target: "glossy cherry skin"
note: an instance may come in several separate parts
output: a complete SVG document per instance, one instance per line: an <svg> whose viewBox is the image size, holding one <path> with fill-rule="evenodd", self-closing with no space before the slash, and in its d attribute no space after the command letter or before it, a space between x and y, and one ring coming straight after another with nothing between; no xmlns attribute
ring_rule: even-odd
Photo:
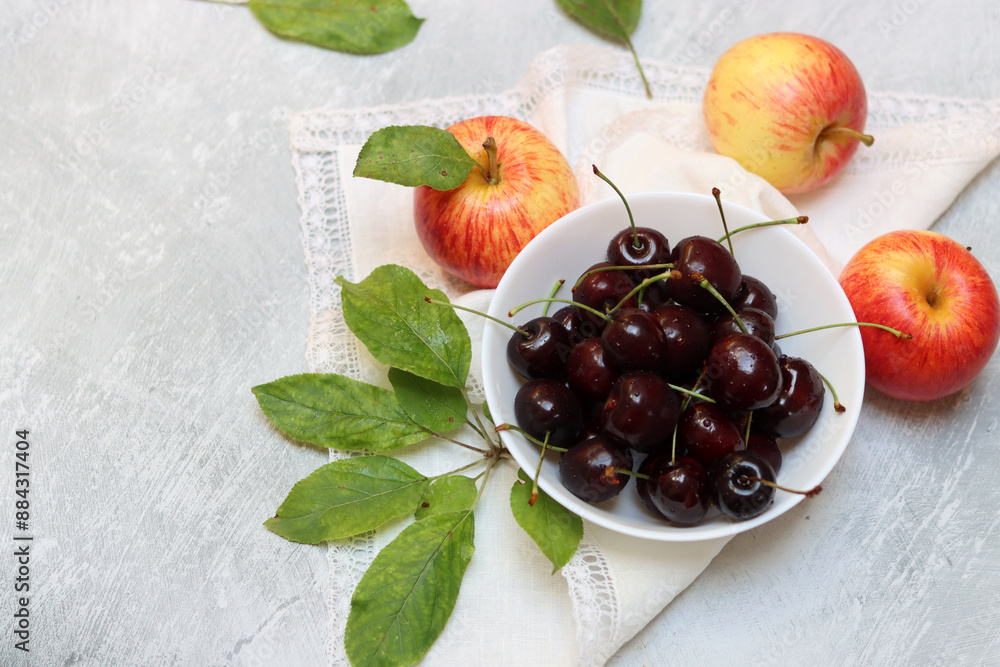
<svg viewBox="0 0 1000 667"><path fill-rule="evenodd" d="M565 362L571 349L568 332L561 323L551 317L536 317L518 328L529 335L515 332L511 335L506 348L507 359L512 368L525 379L550 378L557 378L565 375Z"/></svg>
<svg viewBox="0 0 1000 667"><path fill-rule="evenodd" d="M691 458L681 458L672 463L665 456L659 465L652 465L648 485L650 499L659 514L673 523L686 526L699 523L705 516L711 505L711 488L709 484L709 477L701 463Z"/></svg>
<svg viewBox="0 0 1000 667"><path fill-rule="evenodd" d="M825 385L818 371L805 359L784 355L778 359L782 377L782 387L774 403L754 412L753 427L764 433L780 438L791 438L805 434L818 420L824 403Z"/></svg>
<svg viewBox="0 0 1000 667"><path fill-rule="evenodd" d="M739 265L725 246L710 238L702 236L692 236L681 240L674 249L671 257L680 276L667 282L668 290L674 300L699 312L716 313L723 311L726 307L706 289L700 285L697 276L701 276L711 284L727 302L734 299L741 285L742 275Z"/></svg>
<svg viewBox="0 0 1000 667"><path fill-rule="evenodd" d="M609 263L620 266L647 267L651 265L662 265L670 262L671 249L667 238L659 231L646 227L636 227L634 233L632 227L627 227L613 237L607 249L607 258ZM657 304L665 302L669 297L666 284L662 280L648 285L642 301ZM648 278L667 272L666 268L643 268L626 272L636 286Z"/></svg>
<svg viewBox="0 0 1000 667"><path fill-rule="evenodd" d="M571 305L567 305L555 312L551 317L561 324L568 331L570 345L574 346L584 339L599 336L604 326L603 320L598 324L583 318L581 309Z"/></svg>
<svg viewBox="0 0 1000 667"><path fill-rule="evenodd" d="M711 348L710 326L702 315L680 304L671 303L658 306L652 310L652 314L658 321L666 339L665 353L660 372L669 379L679 379L700 370Z"/></svg>
<svg viewBox="0 0 1000 667"><path fill-rule="evenodd" d="M638 452L651 453L669 443L680 412L680 402L676 393L667 382L654 373L643 371L634 371L623 374L616 381L602 409L600 425L603 431L617 442Z"/></svg>
<svg viewBox="0 0 1000 667"><path fill-rule="evenodd" d="M775 337L775 324L773 318L764 311L756 308L743 307L736 310L736 314L743 323L749 333L761 339L770 346L774 345ZM727 312L720 315L713 323L711 336L713 342L730 333L741 333L742 329L736 319L731 313Z"/></svg>
<svg viewBox="0 0 1000 667"><path fill-rule="evenodd" d="M622 371L635 370L658 371L663 364L666 353L667 340L658 320L648 312L637 309L628 309L615 314L614 318L605 328L601 336L601 343L609 363Z"/></svg>
<svg viewBox="0 0 1000 667"><path fill-rule="evenodd" d="M780 472L783 460L783 455L779 447L775 438L764 434L751 428L751 432L746 444L746 451L751 451L761 456L770 464L776 475Z"/></svg>
<svg viewBox="0 0 1000 667"><path fill-rule="evenodd" d="M760 515L772 504L776 489L761 481L775 482L775 473L766 460L753 452L743 451L730 454L720 459L710 473L713 502L724 515L735 520L747 520Z"/></svg>
<svg viewBox="0 0 1000 667"><path fill-rule="evenodd" d="M567 447L575 443L582 425L583 415L580 401L566 383L552 379L536 379L523 384L515 396L514 403L515 418L518 426L530 435L540 441L544 441L547 433L549 434L548 444L560 447Z"/></svg>
<svg viewBox="0 0 1000 667"><path fill-rule="evenodd" d="M759 309L767 313L773 319L777 319L779 310L777 299L768 286L761 280L743 273L740 289L735 297L730 303L736 310L746 307Z"/></svg>
<svg viewBox="0 0 1000 667"><path fill-rule="evenodd" d="M723 407L733 412L755 410L765 407L776 400L781 389L782 374L777 359L769 346L758 338L749 334L738 333L725 336L713 345L705 364L705 381L709 394Z"/></svg>
<svg viewBox="0 0 1000 667"><path fill-rule="evenodd" d="M606 501L618 495L627 484L631 476L623 471L631 471L633 458L630 451L618 447L607 438L602 436L594 436L570 447L562 456L559 465L560 478L563 484L569 491L582 500L593 503Z"/></svg>
<svg viewBox="0 0 1000 667"><path fill-rule="evenodd" d="M682 413L679 419L677 431L678 441L683 444L688 455L702 463L706 468L710 468L721 457L732 452L745 449L744 438L735 420L722 408L716 403L691 403Z"/></svg>
<svg viewBox="0 0 1000 667"><path fill-rule="evenodd" d="M570 351L566 363L566 377L572 389L585 399L603 402L609 393L619 373L607 360L600 338L588 338L579 343Z"/></svg>
<svg viewBox="0 0 1000 667"><path fill-rule="evenodd" d="M599 270L613 265L608 262L600 262L588 268L582 281L573 289L573 298L574 302L587 306L603 314L615 307L631 292L634 286L626 271L619 269ZM579 309L582 320L591 324L602 330L606 324L606 320L584 309ZM622 307L635 307L638 303L633 295L624 303Z"/></svg>

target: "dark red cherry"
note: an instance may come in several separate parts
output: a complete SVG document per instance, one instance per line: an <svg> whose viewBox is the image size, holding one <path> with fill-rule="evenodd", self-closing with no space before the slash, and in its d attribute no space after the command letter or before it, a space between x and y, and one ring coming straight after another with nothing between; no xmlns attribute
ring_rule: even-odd
<svg viewBox="0 0 1000 667"><path fill-rule="evenodd" d="M793 438L804 434L817 422L823 406L825 393L825 385L818 371L805 359L783 355L778 360L782 378L782 387L776 400L768 406L754 412L752 426L756 429L778 438Z"/></svg>
<svg viewBox="0 0 1000 667"><path fill-rule="evenodd" d="M684 445L688 456L696 459L708 468L723 456L734 451L744 450L745 446L743 435L734 419L718 404L704 402L690 404L682 413L679 419L677 431L678 442Z"/></svg>
<svg viewBox="0 0 1000 667"><path fill-rule="evenodd" d="M588 268L582 281L573 289L573 300L577 303L587 306L601 313L606 313L620 303L632 290L634 286L626 271L619 269L599 270L613 265L608 262L600 262ZM588 322L602 330L606 323L604 319L584 309L579 309L582 321ZM634 296L629 298L623 307L635 307L637 302Z"/></svg>
<svg viewBox="0 0 1000 667"><path fill-rule="evenodd" d="M632 463L632 454L626 449L619 448L604 436L594 436L571 447L560 457L559 472L562 483L571 493L585 501L594 503L605 501L618 495L628 482L631 476L626 471L631 471Z"/></svg>
<svg viewBox="0 0 1000 667"><path fill-rule="evenodd" d="M616 381L604 404L601 416L601 426L604 432L620 444L639 452L650 453L669 443L680 412L680 402L676 393L667 382L654 373L643 371L634 371L623 374Z"/></svg>
<svg viewBox="0 0 1000 667"><path fill-rule="evenodd" d="M741 285L742 275L739 265L726 247L713 239L702 236L692 236L681 240L673 250L672 259L680 276L667 281L668 290L674 300L699 312L710 313L720 313L725 307L717 298L699 284L697 276L702 276L714 287L727 302L734 299Z"/></svg>
<svg viewBox="0 0 1000 667"><path fill-rule="evenodd" d="M681 378L700 370L711 348L710 327L702 315L680 304L671 303L658 306L652 311L652 315L658 320L666 338L665 354L661 370L662 374L669 379Z"/></svg>
<svg viewBox="0 0 1000 667"><path fill-rule="evenodd" d="M720 459L710 473L713 500L721 512L726 516L736 520L747 520L760 515L772 504L776 489L765 482L775 483L775 472L764 458L752 452L744 451L730 454Z"/></svg>
<svg viewBox="0 0 1000 667"><path fill-rule="evenodd" d="M571 305L567 305L555 312L552 317L561 324L567 330L571 346L574 346L584 339L599 336L603 328L603 320L599 326L589 320L583 318L581 309Z"/></svg>
<svg viewBox="0 0 1000 667"><path fill-rule="evenodd" d="M537 317L519 327L527 336L517 332L511 335L506 350L508 362L514 370L526 379L549 378L558 378L565 374L565 361L571 349L568 332L562 324L550 317Z"/></svg>
<svg viewBox="0 0 1000 667"><path fill-rule="evenodd" d="M567 384L558 380L550 379L537 379L528 382L521 386L514 398L514 408L517 425L530 435L542 442L549 433L548 444L560 447L566 447L575 443L582 424L583 416L580 401Z"/></svg>
<svg viewBox="0 0 1000 667"><path fill-rule="evenodd" d="M627 309L616 313L614 318L605 328L601 336L601 343L609 363L622 371L635 370L658 371L662 365L665 357L667 341L658 320L650 313L637 309Z"/></svg>
<svg viewBox="0 0 1000 667"><path fill-rule="evenodd" d="M644 267L669 263L671 251L668 241L661 232L647 227L636 227L633 234L633 227L627 227L612 238L607 251L607 259L612 264L622 266ZM661 280L647 286L643 299L643 303L659 304L665 302L669 297L666 284ZM645 280L665 272L667 268L641 268L626 272L635 286Z"/></svg>
<svg viewBox="0 0 1000 667"><path fill-rule="evenodd" d="M599 401L603 403L619 373L607 360L600 338L588 338L579 343L570 351L566 363L566 376L571 388L584 398L593 401Z"/></svg>
<svg viewBox="0 0 1000 667"><path fill-rule="evenodd" d="M783 456L775 438L756 431L751 426L751 432L746 444L746 451L751 451L761 456L769 463L776 474L779 474L782 464ZM754 413L754 419L756 419L756 413Z"/></svg>
<svg viewBox="0 0 1000 667"><path fill-rule="evenodd" d="M736 314L746 327L748 332L766 342L769 346L774 344L775 330L774 319L761 309L744 307L736 310ZM728 312L724 312L713 322L711 338L713 342L730 333L741 333L742 329L734 316Z"/></svg>
<svg viewBox="0 0 1000 667"><path fill-rule="evenodd" d="M778 305L776 297L764 282L752 276L743 274L741 286L736 296L730 303L737 310L744 307L756 308L765 312L773 319L778 318Z"/></svg>
<svg viewBox="0 0 1000 667"><path fill-rule="evenodd" d="M652 466L648 485L650 498L654 506L662 516L674 523L682 525L692 525L701 521L705 516L711 504L711 492L708 475L701 463L693 459L681 458L672 463L665 457L660 464Z"/></svg>
<svg viewBox="0 0 1000 667"><path fill-rule="evenodd" d="M722 407L734 412L760 409L775 402L781 389L781 371L774 353L768 345L758 338L749 334L736 333L725 336L713 345L705 364L705 381L708 392Z"/></svg>

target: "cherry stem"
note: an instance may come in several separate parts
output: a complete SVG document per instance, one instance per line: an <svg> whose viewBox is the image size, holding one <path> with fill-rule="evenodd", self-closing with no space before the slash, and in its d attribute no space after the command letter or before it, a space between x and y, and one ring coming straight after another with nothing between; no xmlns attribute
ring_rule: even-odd
<svg viewBox="0 0 1000 667"><path fill-rule="evenodd" d="M538 482L537 482L548 446L548 442L550 433L546 431L546 435L542 445L541 451L533 480L532 490L528 502L529 506L533 506L537 500L538 496Z"/></svg>
<svg viewBox="0 0 1000 667"><path fill-rule="evenodd" d="M639 285L636 286L619 301L615 306L608 310L609 315L622 307L632 297L638 294L652 284L663 280L680 278L681 274L677 271L672 269L671 270L651 277L642 281Z"/></svg>
<svg viewBox="0 0 1000 667"><path fill-rule="evenodd" d="M826 128L820 133L819 138L831 135L842 134L856 139L865 145L871 147L874 142L874 137L870 135L859 132L849 127L841 126L831 126Z"/></svg>
<svg viewBox="0 0 1000 667"><path fill-rule="evenodd" d="M712 187L712 194L716 201L722 221L723 226L725 233L724 239L727 240L729 246L730 254L735 257L731 237L726 220L721 199L721 191L716 187Z"/></svg>
<svg viewBox="0 0 1000 667"><path fill-rule="evenodd" d="M821 330L841 327L862 326L872 327L881 329L893 334L898 338L906 340L912 339L912 335L878 323L860 322L847 322L834 324L824 325L792 332L776 335L775 340L781 339L797 335Z"/></svg>
<svg viewBox="0 0 1000 667"><path fill-rule="evenodd" d="M664 263L662 264L628 265L614 265L597 267L584 272L573 286L573 291L580 286L584 280L590 276L601 272L612 271L617 271L659 269L669 269L674 268L674 263Z"/></svg>
<svg viewBox="0 0 1000 667"><path fill-rule="evenodd" d="M694 389L689 389L669 383L668 384L671 388L689 397L698 398L710 403L717 403L714 399L709 396L699 393Z"/></svg>
<svg viewBox="0 0 1000 667"><path fill-rule="evenodd" d="M510 323L482 312L466 307L452 303L434 299L424 296L426 302L437 305L447 306L455 309L460 310L478 315L504 326L529 338L532 334Z"/></svg>
<svg viewBox="0 0 1000 667"><path fill-rule="evenodd" d="M548 450L564 453L568 451L567 449L551 445L547 445L517 426L509 423L506 423L496 426L495 432L506 431L513 431L522 435L531 442L537 445L547 447Z"/></svg>
<svg viewBox="0 0 1000 667"><path fill-rule="evenodd" d="M754 223L740 227L728 233L717 240L721 243L725 240L730 239L732 235L747 230L757 228L781 225L802 224L806 224L809 220L808 216L801 215L793 218Z"/></svg>
<svg viewBox="0 0 1000 667"><path fill-rule="evenodd" d="M482 145L487 154L489 162L488 169L485 174L486 179L490 185L496 185L499 181L498 161L497 152L497 146L494 138L491 136L484 141Z"/></svg>
<svg viewBox="0 0 1000 667"><path fill-rule="evenodd" d="M555 297L555 295L563 285L565 281L564 279L558 279L550 292L549 297L550 299ZM541 316L545 317L548 315L549 307L551 304L551 302L546 303Z"/></svg>
<svg viewBox="0 0 1000 667"><path fill-rule="evenodd" d="M749 331L738 315L735 310L708 280L701 273L692 273L692 279L703 288L707 290L721 303L722 303L733 317L743 333L749 334Z"/></svg>
<svg viewBox="0 0 1000 667"><path fill-rule="evenodd" d="M618 195L624 204L629 218L630 225L632 230L633 240L632 244L635 249L641 249L641 247L636 229L636 225L630 207L626 198L617 186L607 177L600 171L596 165L592 165L594 174L608 184Z"/></svg>
<svg viewBox="0 0 1000 667"><path fill-rule="evenodd" d="M538 303L546 303L550 302L557 303L563 303L576 306L580 308L588 311L602 318L606 321L610 322L611 318L597 310L587 305L570 300L557 298L542 298L529 301L515 307L509 311L508 315L512 317L525 308Z"/></svg>
<svg viewBox="0 0 1000 667"><path fill-rule="evenodd" d="M753 411L747 413L744 437L744 443L748 443L750 434L752 421Z"/></svg>
<svg viewBox="0 0 1000 667"><path fill-rule="evenodd" d="M744 476L747 480L759 483L787 492L806 496L808 499L817 495L822 491L822 486L818 485L807 491L797 490L780 485L774 482L757 477L751 476Z"/></svg>
<svg viewBox="0 0 1000 667"><path fill-rule="evenodd" d="M635 471L627 469L618 468L614 466L610 466L611 471L612 475L620 474L624 474L633 477L646 480L650 480L651 478L649 475Z"/></svg>
<svg viewBox="0 0 1000 667"><path fill-rule="evenodd" d="M820 377L829 389L834 401L834 408L837 413L842 413L846 411L846 409L844 405L840 403L836 390L830 380L820 372Z"/></svg>

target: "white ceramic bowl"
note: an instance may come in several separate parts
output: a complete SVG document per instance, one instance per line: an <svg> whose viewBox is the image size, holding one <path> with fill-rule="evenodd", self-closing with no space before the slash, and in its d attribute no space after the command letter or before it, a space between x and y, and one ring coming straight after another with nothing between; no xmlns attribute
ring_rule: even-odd
<svg viewBox="0 0 1000 667"><path fill-rule="evenodd" d="M833 383L847 412L836 414L828 391L819 422L803 437L779 442L785 458L777 480L787 487L806 490L818 485L836 464L852 436L861 408L865 377L862 344L856 326L821 331L783 339L778 343L785 353L807 359ZM546 228L516 257L497 288L489 313L505 320L512 307L546 296L559 278L567 281L557 296L570 299L570 287L590 265L604 260L609 239L630 224L622 200L615 197L578 209ZM804 243L783 227L764 227L733 235L734 252L743 272L765 281L780 301L776 327L778 334L825 324L855 321L852 309L834 277ZM729 520L713 508L701 524L689 527L676 526L650 514L640 503L633 480L616 499L593 505L576 498L560 484L557 452L547 455L539 477L539 486L559 503L589 521L627 535L662 541L698 541L733 535L772 520L804 499L801 495L778 491L772 506L760 516L742 523ZM637 225L652 227L664 233L671 244L696 233L718 239L723 233L717 205L712 196L681 193L653 192L627 196ZM495 423L516 423L512 401L522 381L508 366L505 351L510 330L488 322L483 339L483 372L486 397ZM540 449L514 431L501 432L503 442L528 476L534 476ZM723 203L729 229L766 220L757 212L729 203ZM517 325L541 314L543 305L528 307L509 320ZM553 303L550 313L561 307Z"/></svg>

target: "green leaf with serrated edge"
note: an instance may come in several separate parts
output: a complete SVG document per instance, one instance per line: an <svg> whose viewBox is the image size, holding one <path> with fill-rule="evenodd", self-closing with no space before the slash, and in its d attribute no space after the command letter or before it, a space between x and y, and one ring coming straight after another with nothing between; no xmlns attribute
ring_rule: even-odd
<svg viewBox="0 0 1000 667"><path fill-rule="evenodd" d="M572 17L603 36L628 42L631 34L637 26L641 13L642 0L555 0L560 8Z"/></svg>
<svg viewBox="0 0 1000 667"><path fill-rule="evenodd" d="M382 549L361 579L353 595L344 640L347 654L352 664L371 667L411 665L421 660L442 631L453 610L466 569L474 551L474 516L471 510L431 515L407 527L391 542Z"/></svg>
<svg viewBox="0 0 1000 667"><path fill-rule="evenodd" d="M342 459L324 465L296 484L278 509L275 517L267 520L264 525L282 537L300 543L317 544L323 541L351 536L374 529L393 518L415 512L427 490L429 479L399 460L387 456L373 455Z"/></svg>
<svg viewBox="0 0 1000 667"><path fill-rule="evenodd" d="M538 546L541 551L553 564L553 574L569 561L575 553L584 533L582 519L555 501L540 489L534 505L529 504L533 484L523 470L518 470L518 478L511 490L510 500L512 512L516 521Z"/></svg>
<svg viewBox="0 0 1000 667"><path fill-rule="evenodd" d="M337 51L359 54L371 54L384 53L406 45L414 39L423 21L415 17L404 0L248 0L247 5L259 21L270 31L278 36Z"/></svg>
<svg viewBox="0 0 1000 667"><path fill-rule="evenodd" d="M341 296L345 323L377 360L388 366L398 368L447 386L464 388L470 367L472 350L470 337L463 323L450 307L426 303L425 297L447 302L444 292L428 289L410 269L395 265L382 265L359 283L354 284L339 276L335 281L342 289Z"/></svg>
<svg viewBox="0 0 1000 667"><path fill-rule="evenodd" d="M301 374L286 377L252 388L262 410L273 424L292 438L324 447L351 450L382 451L397 448L424 440L429 436L428 432L410 418L400 406L393 392L337 374Z"/></svg>
<svg viewBox="0 0 1000 667"><path fill-rule="evenodd" d="M463 391L455 387L448 387L393 367L388 373L388 378L395 392L396 397L401 407L413 421L427 429L438 433L450 431L467 422L468 403Z"/></svg>
<svg viewBox="0 0 1000 667"><path fill-rule="evenodd" d="M385 181L411 187L426 185L437 190L450 190L462 185L472 168L478 164L468 153L451 132L428 126L391 126L380 129L370 136L360 151L353 175Z"/></svg>
<svg viewBox="0 0 1000 667"><path fill-rule="evenodd" d="M434 481L426 491L415 514L415 518L419 520L431 515L455 511L467 510L473 507L477 496L477 488L474 479L459 475L450 475Z"/></svg>

